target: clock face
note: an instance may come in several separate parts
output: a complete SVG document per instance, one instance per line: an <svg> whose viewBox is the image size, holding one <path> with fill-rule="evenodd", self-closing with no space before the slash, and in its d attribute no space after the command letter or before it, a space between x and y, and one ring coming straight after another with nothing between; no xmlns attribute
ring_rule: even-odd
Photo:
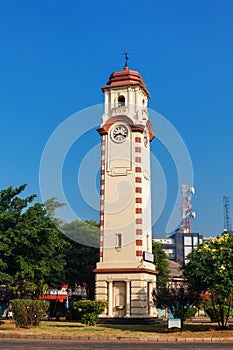
<svg viewBox="0 0 233 350"><path fill-rule="evenodd" d="M126 126L124 125L117 125L112 131L112 136L113 140L119 143L119 142L123 142L126 138L128 135L128 130Z"/></svg>

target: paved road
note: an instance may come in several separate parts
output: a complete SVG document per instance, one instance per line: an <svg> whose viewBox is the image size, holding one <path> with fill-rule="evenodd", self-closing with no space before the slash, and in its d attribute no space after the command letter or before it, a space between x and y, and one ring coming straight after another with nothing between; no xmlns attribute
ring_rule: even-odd
<svg viewBox="0 0 233 350"><path fill-rule="evenodd" d="M67 341L39 340L15 339L0 339L0 349L5 350L49 350L53 349L60 350L93 350L97 349L106 350L125 350L123 349L132 350L167 350L211 350L228 350L233 349L233 344L227 343L218 344L214 343L168 343L164 344L160 343L144 343L122 342L100 342L96 343L88 341L88 342Z"/></svg>

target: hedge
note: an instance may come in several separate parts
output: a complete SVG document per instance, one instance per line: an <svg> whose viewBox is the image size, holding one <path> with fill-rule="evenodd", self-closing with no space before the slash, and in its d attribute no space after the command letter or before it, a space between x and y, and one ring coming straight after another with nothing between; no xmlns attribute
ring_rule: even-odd
<svg viewBox="0 0 233 350"><path fill-rule="evenodd" d="M29 328L33 326L38 326L40 321L46 316L46 313L49 308L49 302L47 301L36 300L20 299L15 299L11 301L13 312L13 316L17 327L24 328Z"/></svg>
<svg viewBox="0 0 233 350"><path fill-rule="evenodd" d="M96 301L84 300L81 300L74 302L73 307L80 315L81 313L81 319L85 324L89 326L93 326L97 324L99 317L99 316L105 309L107 305L107 302L103 301Z"/></svg>

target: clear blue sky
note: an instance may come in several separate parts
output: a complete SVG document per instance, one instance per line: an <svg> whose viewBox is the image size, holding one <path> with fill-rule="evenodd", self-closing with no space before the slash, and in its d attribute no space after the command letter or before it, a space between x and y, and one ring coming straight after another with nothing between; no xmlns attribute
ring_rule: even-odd
<svg viewBox="0 0 233 350"><path fill-rule="evenodd" d="M192 201L197 217L192 223L193 231L198 231L206 236L220 234L223 227L223 215L222 198L225 194L231 198L233 215L233 172L232 149L233 114L233 2L229 0L198 0L192 1L180 0L108 1L42 0L38 1L10 0L0 2L0 40L1 44L0 89L0 105L1 127L0 148L1 166L0 187L17 186L23 183L29 184L26 194L37 193L40 200L39 179L39 166L42 153L48 139L57 126L74 113L84 108L104 102L100 87L106 83L111 72L122 69L123 63L122 51L127 49L130 53L129 67L141 73L151 94L150 107L166 117L174 126L183 138L190 153L193 165L196 193ZM154 228L154 235L163 236L167 219L175 198L171 196L161 217ZM98 219L97 211L88 209L77 197L81 218ZM162 164L167 164L167 154L155 139L153 147L156 156ZM168 192L172 194L177 184L176 176L170 176L169 167L163 166L168 180ZM67 173L72 171L72 158L76 162L74 167L76 172L78 155L73 154L67 164ZM71 180L66 179L67 191L72 193L76 175L75 171ZM76 151L82 153L88 146L88 137ZM92 147L100 141L99 136L90 134ZM156 206L156 190L153 189L153 205ZM96 116L97 124L101 122L100 116Z"/></svg>

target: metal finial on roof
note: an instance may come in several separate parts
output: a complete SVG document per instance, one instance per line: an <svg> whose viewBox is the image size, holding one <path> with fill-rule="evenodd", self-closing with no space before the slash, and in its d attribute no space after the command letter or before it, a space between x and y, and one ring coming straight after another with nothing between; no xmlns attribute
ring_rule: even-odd
<svg viewBox="0 0 233 350"><path fill-rule="evenodd" d="M125 63L124 67L128 67L129 54L128 51L125 51L121 54L125 56Z"/></svg>

